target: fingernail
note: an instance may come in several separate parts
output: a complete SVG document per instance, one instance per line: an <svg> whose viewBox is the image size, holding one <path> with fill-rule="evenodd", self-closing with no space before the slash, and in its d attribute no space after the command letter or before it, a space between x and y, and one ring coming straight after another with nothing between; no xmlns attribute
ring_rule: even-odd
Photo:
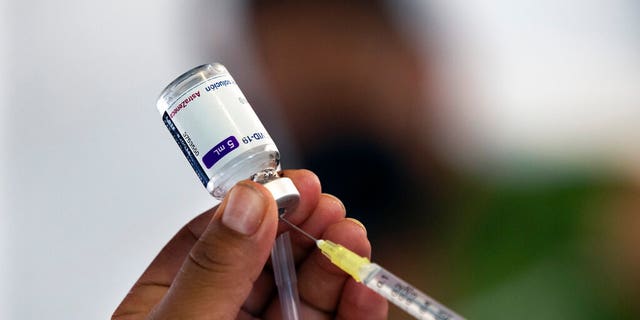
<svg viewBox="0 0 640 320"><path fill-rule="evenodd" d="M331 198L344 210L346 210L346 209L343 203L340 199L335 196L331 194L325 193L322 194L325 196L327 196ZM354 218L353 220L355 220Z"/></svg>
<svg viewBox="0 0 640 320"><path fill-rule="evenodd" d="M361 222L356 219L352 218L346 218L346 219L351 221L358 225L359 226L364 230L366 236L367 232L366 227Z"/></svg>
<svg viewBox="0 0 640 320"><path fill-rule="evenodd" d="M261 194L253 188L242 184L237 184L231 191L224 210L221 221L225 226L242 234L247 235L252 235L257 231L263 219L265 209L265 205Z"/></svg>

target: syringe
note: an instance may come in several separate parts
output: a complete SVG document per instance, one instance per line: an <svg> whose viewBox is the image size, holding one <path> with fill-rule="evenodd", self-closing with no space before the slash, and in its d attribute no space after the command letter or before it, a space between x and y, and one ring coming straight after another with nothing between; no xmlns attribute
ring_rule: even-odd
<svg viewBox="0 0 640 320"><path fill-rule="evenodd" d="M375 263L371 263L367 258L358 255L341 245L332 242L328 240L317 239L282 217L280 219L296 230L315 242L317 246L325 256L329 258L332 263L354 278L356 281L361 282L371 289L410 314L417 319L440 320L444 320L465 319L447 308L430 297Z"/></svg>

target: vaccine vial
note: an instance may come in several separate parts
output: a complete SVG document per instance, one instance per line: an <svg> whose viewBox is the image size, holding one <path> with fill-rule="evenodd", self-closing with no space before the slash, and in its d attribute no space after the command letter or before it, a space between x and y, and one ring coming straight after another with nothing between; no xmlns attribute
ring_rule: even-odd
<svg viewBox="0 0 640 320"><path fill-rule="evenodd" d="M279 178L280 156L278 149L233 78L222 64L214 63L198 66L188 71L169 84L161 93L157 101L157 107L164 123L207 191L220 201L237 182L247 178L264 184L278 202L279 208L289 208L297 205L299 193L289 178Z"/></svg>

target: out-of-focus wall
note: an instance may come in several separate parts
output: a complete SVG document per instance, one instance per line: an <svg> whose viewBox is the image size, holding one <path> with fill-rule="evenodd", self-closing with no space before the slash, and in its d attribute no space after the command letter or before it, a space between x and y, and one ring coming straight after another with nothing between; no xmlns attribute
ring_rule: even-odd
<svg viewBox="0 0 640 320"><path fill-rule="evenodd" d="M213 200L199 184L163 125L155 107L155 99L164 86L176 76L202 61L195 59L190 39L183 40L188 30L189 12L177 1L97 1L27 2L13 1L5 4L3 24L7 25L8 35L3 62L7 96L2 100L5 143L2 150L6 201L3 205L2 216L2 288L5 292L0 319L103 319L108 317L161 247L188 220L213 204ZM200 39L217 36L204 33Z"/></svg>
<svg viewBox="0 0 640 320"><path fill-rule="evenodd" d="M8 180L6 177L7 165L6 167L7 157L3 151L0 155L0 283L7 283L8 275L7 266L8 268L8 215L7 194ZM5 1L0 1L0 101L6 101L7 97L7 85L5 80L8 66L6 53L8 41L7 5ZM8 286L4 285L0 289L0 318L7 318L9 306L8 300L9 292ZM7 150L6 143L6 136L8 120L6 116L0 116L0 150ZM7 109L5 102L0 102L0 113L4 114Z"/></svg>
<svg viewBox="0 0 640 320"><path fill-rule="evenodd" d="M431 1L438 21L444 29L437 33L447 45L443 71L451 81L449 95L455 102L445 117L450 119L443 124L448 137L460 148L452 151L456 161L475 167L485 163L506 162L524 158L583 166L632 164L640 157L640 146L631 142L640 140L640 132L636 124L640 116L640 6L633 0L595 1L442 1Z"/></svg>

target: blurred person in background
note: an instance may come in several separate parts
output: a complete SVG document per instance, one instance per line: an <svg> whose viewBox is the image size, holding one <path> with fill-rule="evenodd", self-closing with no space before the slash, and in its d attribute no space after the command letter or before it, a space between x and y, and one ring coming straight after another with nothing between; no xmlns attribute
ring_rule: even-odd
<svg viewBox="0 0 640 320"><path fill-rule="evenodd" d="M351 214L367 224L374 246L382 246L390 239L397 241L413 238L418 231L422 237L430 237L431 232L424 228L427 220L436 230L440 221L439 210L429 207L442 201L433 199L446 193L447 181L424 131L430 127L426 114L433 111L433 105L424 100L431 75L425 73L424 61L394 25L384 1L322 1L262 1L250 1L248 13L265 82L280 106L301 165L327 177L323 181L324 190L337 195L344 200Z"/></svg>
<svg viewBox="0 0 640 320"><path fill-rule="evenodd" d="M349 216L356 217L366 225L373 250L373 260L404 277L411 283L471 319L633 319L640 315L637 305L640 271L637 250L639 224L638 189L626 176L606 171L559 169L549 164L521 162L503 168L500 175L473 175L457 170L444 160L433 140L436 116L445 106L439 104L438 80L433 57L420 52L398 25L385 1L286 1L252 0L247 2L246 17L264 83L280 108L295 155L283 155L284 159L299 158L300 166L316 172L323 182L323 191L335 195L344 201ZM399 319L405 315L393 308L390 318ZM430 51L437 55L438 43L430 43ZM260 100L249 88L248 97ZM253 102L260 114L260 102Z"/></svg>

